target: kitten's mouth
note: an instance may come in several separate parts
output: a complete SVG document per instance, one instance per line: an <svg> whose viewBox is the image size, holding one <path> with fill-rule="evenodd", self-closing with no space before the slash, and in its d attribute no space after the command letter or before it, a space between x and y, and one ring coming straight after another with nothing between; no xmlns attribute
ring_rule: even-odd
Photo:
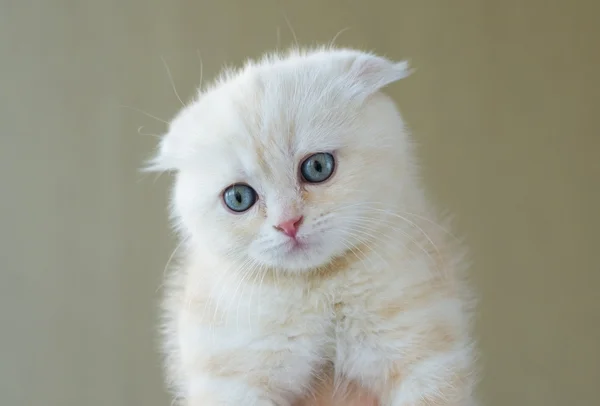
<svg viewBox="0 0 600 406"><path fill-rule="evenodd" d="M301 241L296 238L290 238L290 239L286 245L287 251L288 252L292 252L303 251L307 248L308 244L304 241Z"/></svg>
<svg viewBox="0 0 600 406"><path fill-rule="evenodd" d="M261 260L267 260L271 266L292 271L304 272L320 267L325 263L329 261L330 257L323 249L323 245L320 239L315 239L307 235L303 235L298 238L288 238L283 241L277 246L272 248Z"/></svg>
<svg viewBox="0 0 600 406"><path fill-rule="evenodd" d="M312 244L304 238L290 238L287 242L282 245L280 249L281 254L289 259L296 258L296 259L309 257L312 251Z"/></svg>

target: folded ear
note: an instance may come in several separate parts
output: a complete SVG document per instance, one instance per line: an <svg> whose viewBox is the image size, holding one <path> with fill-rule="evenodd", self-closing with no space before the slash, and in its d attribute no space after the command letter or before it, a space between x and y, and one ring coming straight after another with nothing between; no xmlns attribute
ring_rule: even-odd
<svg viewBox="0 0 600 406"><path fill-rule="evenodd" d="M160 139L157 149L154 154L146 163L142 170L146 172L159 172L174 171L180 168L189 156L193 154L194 140L189 134L193 134L195 127L191 114L189 112L193 105L181 109L168 125L168 130Z"/></svg>
<svg viewBox="0 0 600 406"><path fill-rule="evenodd" d="M367 95L374 93L392 83L405 78L412 74L413 70L409 67L409 63L406 61L395 62L385 58L373 54L360 52L355 51L346 56L350 58L348 71L355 86L357 86L357 91Z"/></svg>
<svg viewBox="0 0 600 406"><path fill-rule="evenodd" d="M174 156L173 136L168 133L163 135L154 154L144 165L141 170L144 172L164 172L176 170L176 166Z"/></svg>

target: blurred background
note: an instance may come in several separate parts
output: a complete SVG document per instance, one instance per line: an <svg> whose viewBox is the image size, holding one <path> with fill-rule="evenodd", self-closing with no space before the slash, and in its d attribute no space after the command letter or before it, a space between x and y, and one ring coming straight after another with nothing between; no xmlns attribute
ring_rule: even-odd
<svg viewBox="0 0 600 406"><path fill-rule="evenodd" d="M301 0L160 1L156 0L0 0L0 404L8 406L166 406L171 402L164 390L156 331L157 306L163 269L175 245L166 220L168 176L141 175L137 168L149 157L167 122L180 107L161 58L165 59L183 101L191 98L202 76L209 81L222 67L298 41L301 45L329 42L339 33L335 43L372 50L393 58L410 58L418 73L391 89L416 137L429 191L439 206L457 214L457 234L464 236L473 250L473 279L482 298L477 327L485 373L479 391L485 406L523 405L532 406L597 405L600 380L600 214L600 3L596 0Z"/></svg>

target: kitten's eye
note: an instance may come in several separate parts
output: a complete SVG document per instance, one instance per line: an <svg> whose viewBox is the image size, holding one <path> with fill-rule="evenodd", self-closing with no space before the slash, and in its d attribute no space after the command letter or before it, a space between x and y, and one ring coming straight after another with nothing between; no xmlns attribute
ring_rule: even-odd
<svg viewBox="0 0 600 406"><path fill-rule="evenodd" d="M237 184L229 187L223 192L223 200L226 206L231 210L235 212L244 212L251 208L255 203L257 199L257 194L253 188L244 184Z"/></svg>
<svg viewBox="0 0 600 406"><path fill-rule="evenodd" d="M317 153L310 156L302 162L300 169L302 176L308 183L320 183L330 178L333 173L335 166L335 161L333 155L328 153Z"/></svg>

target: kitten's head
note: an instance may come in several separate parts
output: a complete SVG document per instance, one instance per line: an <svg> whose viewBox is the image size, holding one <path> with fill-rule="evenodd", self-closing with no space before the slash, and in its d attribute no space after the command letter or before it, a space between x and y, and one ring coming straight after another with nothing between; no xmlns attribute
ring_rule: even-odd
<svg viewBox="0 0 600 406"><path fill-rule="evenodd" d="M395 63L374 55L352 50L319 49L312 51L268 56L258 62L249 62L242 70L226 73L210 88L203 92L173 120L151 167L158 170L174 170L177 174L173 197L174 217L178 227L193 242L215 254L287 271L304 272L327 265L332 260L354 249L377 230L378 212L398 205L409 191L411 177L410 146L400 117L392 101L380 92L383 87L409 75L406 62Z"/></svg>

